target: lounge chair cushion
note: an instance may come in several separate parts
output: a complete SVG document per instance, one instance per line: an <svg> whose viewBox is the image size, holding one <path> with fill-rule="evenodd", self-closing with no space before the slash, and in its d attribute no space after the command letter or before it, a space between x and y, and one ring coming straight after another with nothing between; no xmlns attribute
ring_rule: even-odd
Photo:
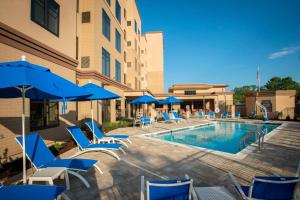
<svg viewBox="0 0 300 200"><path fill-rule="evenodd" d="M296 180L299 178L295 177L278 177L272 176L268 177L264 176L258 176L260 177L255 177L256 180L254 181L252 195L253 198L263 199L270 200L289 200L293 198L294 191L297 184L297 182L291 183L282 184L278 183L270 183L262 182L256 179L268 180L273 181L279 181L277 182L283 181ZM242 189L246 195L247 197L249 194L250 186L242 186Z"/></svg>
<svg viewBox="0 0 300 200"><path fill-rule="evenodd" d="M41 166L41 168L52 167L65 167L69 169L83 170L85 171L89 170L92 166L98 162L97 160L83 159L75 158L73 159L58 159L51 162L44 164L46 165Z"/></svg>
<svg viewBox="0 0 300 200"><path fill-rule="evenodd" d="M116 139L126 139L130 137L127 135L110 135L107 137L112 137Z"/></svg>
<svg viewBox="0 0 300 200"><path fill-rule="evenodd" d="M94 132L97 138L100 139L104 137L105 137L105 135L101 129L96 126L96 124L94 124ZM110 135L106 137L113 137L117 139L126 139L130 136L126 135ZM92 132L92 121L88 121L84 123L89 127L89 128Z"/></svg>
<svg viewBox="0 0 300 200"><path fill-rule="evenodd" d="M43 185L13 185L9 186L4 186L0 187L0 197L1 199L10 200L42 200L53 200L65 190L64 187L53 186Z"/></svg>
<svg viewBox="0 0 300 200"><path fill-rule="evenodd" d="M118 149L122 146L121 144L113 143L105 143L103 144L91 144L86 147L87 149L90 148L96 148L111 149Z"/></svg>
<svg viewBox="0 0 300 200"><path fill-rule="evenodd" d="M40 135L36 133L32 133L34 134L27 134L26 137L26 153L30 160L37 168L54 167L65 167L71 169L85 170L89 170L94 164L98 162L97 160L85 159L56 159L54 155L52 153L48 148ZM20 136L16 138L18 142L22 145L22 137Z"/></svg>

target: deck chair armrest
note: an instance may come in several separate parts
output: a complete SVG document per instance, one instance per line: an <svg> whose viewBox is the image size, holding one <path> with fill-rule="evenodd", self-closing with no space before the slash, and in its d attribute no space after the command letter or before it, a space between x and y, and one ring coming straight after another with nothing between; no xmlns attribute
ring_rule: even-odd
<svg viewBox="0 0 300 200"><path fill-rule="evenodd" d="M194 186L192 186L191 191L192 200L198 200L198 198L195 191ZM189 174L185 174L185 178L188 179L189 179L191 178L187 175Z"/></svg>
<svg viewBox="0 0 300 200"><path fill-rule="evenodd" d="M248 199L244 192L243 191L240 184L239 184L237 180L231 172L228 173L228 174L230 178L230 179L234 185L236 189L236 191L237 189L240 195L241 195L242 199L246 200Z"/></svg>
<svg viewBox="0 0 300 200"><path fill-rule="evenodd" d="M141 185L140 196L140 200L145 200L145 180L144 176L141 176Z"/></svg>

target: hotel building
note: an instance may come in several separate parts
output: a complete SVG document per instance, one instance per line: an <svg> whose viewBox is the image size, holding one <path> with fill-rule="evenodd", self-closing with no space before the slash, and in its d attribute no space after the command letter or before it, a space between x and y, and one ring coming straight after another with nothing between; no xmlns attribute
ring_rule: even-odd
<svg viewBox="0 0 300 200"><path fill-rule="evenodd" d="M158 52L163 53L162 33L142 35L142 21L135 0L80 0L74 1L52 0L2 0L0 4L0 62L4 62L20 60L22 55L26 56L27 61L49 68L53 72L76 84L81 85L91 82L111 91L123 97L117 100L105 101L93 101L92 104L94 112L95 120L101 123L105 121L116 121L118 117L130 117L130 107L128 103L134 91L140 92L150 87L157 87L147 83L147 68L151 71L160 66L161 85L159 87L163 91L163 62L158 66L153 67L149 64L156 58L153 52L153 42L160 42ZM81 119L91 117L89 102L68 102L67 114L61 115L61 105L53 101L39 101L26 99L26 132L38 131L44 138L48 144L58 141L68 140L69 136L65 128ZM15 140L15 136L21 134L21 99L0 99L0 154L13 159L20 156L21 150ZM150 55L150 60L145 56L146 52ZM156 39L159 34L160 40ZM145 39L150 40L148 44ZM164 55L160 55L161 60Z"/></svg>
<svg viewBox="0 0 300 200"><path fill-rule="evenodd" d="M0 62L4 62L20 60L21 56L26 55L26 61L49 68L53 72L80 86L90 82L98 85L119 95L121 99L106 101L92 101L95 120L100 123L108 121L114 122L120 117L130 118L134 116L134 110L129 103L130 99L146 94L162 99L170 95L177 97L185 101L177 109L192 110L203 108L214 110L215 106L224 107L233 113L234 109L232 98L232 93L225 91L226 85L190 84L174 84L166 94L164 91L163 32L149 32L142 35L142 20L135 0L74 0L70 1L60 0L1 0L0 5ZM67 114L61 115L61 104L54 101L40 101L26 99L26 132L39 132L48 144L52 144L56 141L66 141L70 138L65 128L76 123L82 119L91 117L90 108L90 102L68 102ZM6 159L13 160L21 156L21 149L15 140L16 136L21 134L21 99L0 99L0 159Z"/></svg>

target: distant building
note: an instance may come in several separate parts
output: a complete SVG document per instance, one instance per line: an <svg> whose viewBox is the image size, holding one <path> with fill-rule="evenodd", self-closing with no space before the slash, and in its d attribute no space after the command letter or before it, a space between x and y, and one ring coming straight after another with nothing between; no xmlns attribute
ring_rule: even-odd
<svg viewBox="0 0 300 200"><path fill-rule="evenodd" d="M247 116L251 115L252 111L253 113L256 108L257 116L261 116L263 115L262 110L256 107L255 109L255 102L257 101L267 109L269 119L294 119L295 115L295 106L296 90L278 90L276 91L264 91L260 92L256 96L256 92L250 93L246 95L246 112Z"/></svg>
<svg viewBox="0 0 300 200"><path fill-rule="evenodd" d="M218 116L225 111L229 112L229 113L234 115L235 109L233 103L233 93L224 90L229 86L225 84L175 84L169 88L168 93L155 94L155 97L159 99L164 99L169 96L173 96L184 101L178 105L173 106L174 109L179 109L192 112L201 110L205 112L210 111L217 111Z"/></svg>

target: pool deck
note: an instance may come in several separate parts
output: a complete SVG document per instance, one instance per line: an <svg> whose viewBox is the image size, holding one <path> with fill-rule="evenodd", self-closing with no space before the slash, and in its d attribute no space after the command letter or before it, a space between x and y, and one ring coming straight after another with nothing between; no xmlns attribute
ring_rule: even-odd
<svg viewBox="0 0 300 200"><path fill-rule="evenodd" d="M228 172L232 172L242 184L249 184L253 175L271 175L275 173L282 175L294 175L297 165L300 160L300 123L294 122L285 122L284 126L278 128L278 132L272 135L265 142L264 149L260 152L253 150L241 158L224 156L213 151L184 147L180 145L167 143L142 136L144 134L161 131L175 129L207 123L207 120L193 119L189 119L186 123L178 124L174 124L158 123L158 125L144 128L136 128L130 127L112 131L112 134L117 133L128 134L133 142L126 151L126 155L121 155L121 161L118 161L111 156L103 153L96 152L84 154L78 157L101 160L99 165L105 174L101 175L93 169L84 175L92 186L88 190L78 179L71 176L71 190L66 192L71 199L135 199L139 199L140 191L140 176L143 175L148 179L177 178L181 178L187 173L194 181L194 186L204 186L225 185L229 183ZM72 155L76 150L74 149L63 155L65 157ZM58 180L58 183L63 185L64 181Z"/></svg>

